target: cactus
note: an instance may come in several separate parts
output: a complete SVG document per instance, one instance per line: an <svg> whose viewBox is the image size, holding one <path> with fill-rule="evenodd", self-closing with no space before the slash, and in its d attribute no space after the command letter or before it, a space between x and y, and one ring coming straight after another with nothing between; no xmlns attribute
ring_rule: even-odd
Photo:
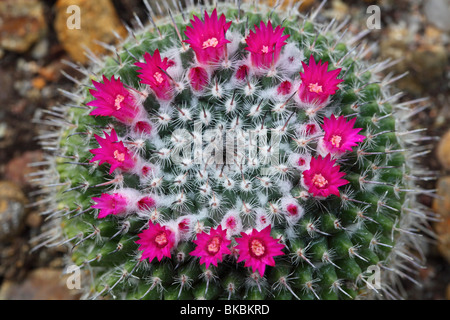
<svg viewBox="0 0 450 320"><path fill-rule="evenodd" d="M73 92L62 91L71 101L48 112L40 138L49 155L37 177L42 186L42 198L35 203L46 207L43 212L50 222L39 247L64 245L69 247L70 263L86 271L85 298L160 299L349 299L369 297L398 298L397 278L410 278L408 264L421 264L420 258L409 253L409 248L422 248L417 236L427 216L415 199L421 191L416 182L427 172L416 165L422 151L420 130L409 130L409 118L419 111L420 101L401 102L391 87L397 78L380 75L392 61L370 62L371 44L361 40L367 31L352 35L334 20L327 23L316 22L320 8L306 16L299 13L297 4L283 10L255 3L219 2L214 6L191 5L157 20L150 5L144 1L149 11L149 24L142 24L116 47L107 46L113 54L103 58L91 56L92 68L71 65L85 75ZM374 267L382 275L378 287L369 280Z"/></svg>

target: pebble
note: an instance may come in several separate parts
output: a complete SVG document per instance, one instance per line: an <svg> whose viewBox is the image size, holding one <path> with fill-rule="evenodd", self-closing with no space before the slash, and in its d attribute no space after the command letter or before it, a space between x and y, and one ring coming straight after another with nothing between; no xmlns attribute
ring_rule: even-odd
<svg viewBox="0 0 450 320"><path fill-rule="evenodd" d="M433 24L437 27L444 31L450 31L450 18L449 20L450 12L450 0L428 0L424 2L424 12L426 17L429 22Z"/></svg>
<svg viewBox="0 0 450 320"><path fill-rule="evenodd" d="M0 3L0 48L19 53L24 53L42 38L46 34L48 29L44 15L44 11L42 3L37 0L2 0Z"/></svg>
<svg viewBox="0 0 450 320"><path fill-rule="evenodd" d="M437 157L440 163L446 170L450 170L450 130L444 134L439 143L436 151Z"/></svg>
<svg viewBox="0 0 450 320"><path fill-rule="evenodd" d="M29 273L25 280L19 283L12 281L5 281L0 290L0 300L75 300L79 298L79 293L68 289L65 277L62 277L62 270L49 268L40 268Z"/></svg>
<svg viewBox="0 0 450 320"><path fill-rule="evenodd" d="M313 5L314 4L318 5L321 2L318 0L303 0L300 5L299 9L302 11L306 11L310 9ZM265 1L269 7L271 7L275 6L277 2L281 3L281 8L287 8L287 7L290 2L291 1L286 1L282 2L275 0L268 0L266 1Z"/></svg>
<svg viewBox="0 0 450 320"><path fill-rule="evenodd" d="M24 225L24 219L26 212L25 208L26 202L26 198L21 189L15 184L9 181L0 181L0 240L3 241L17 234L21 230Z"/></svg>
<svg viewBox="0 0 450 320"><path fill-rule="evenodd" d="M114 32L117 32L123 38L127 36L127 31L120 20L114 7L110 0L58 0L55 6L56 16L54 26L59 40L63 48L70 56L74 60L81 63L87 63L88 59L85 54L85 46L94 53L98 55L107 53L104 48L96 43L97 40L109 44L117 41ZM78 6L80 9L80 29L72 28L68 28L68 19L76 12L67 13L68 6Z"/></svg>
<svg viewBox="0 0 450 320"><path fill-rule="evenodd" d="M440 220L434 224L434 228L438 237L438 243L437 248L441 255L450 263L450 176L446 176L439 179L437 183L437 196L433 203L433 208L440 216Z"/></svg>

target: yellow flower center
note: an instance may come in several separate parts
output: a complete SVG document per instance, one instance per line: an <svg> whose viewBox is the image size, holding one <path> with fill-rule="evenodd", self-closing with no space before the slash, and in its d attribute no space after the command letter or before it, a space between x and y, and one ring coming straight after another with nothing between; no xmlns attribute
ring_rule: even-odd
<svg viewBox="0 0 450 320"><path fill-rule="evenodd" d="M154 240L156 244L160 247L164 247L168 242L167 237L165 232L161 232L156 236Z"/></svg>
<svg viewBox="0 0 450 320"><path fill-rule="evenodd" d="M268 53L269 49L269 47L267 46L263 46L261 50L261 52L265 54Z"/></svg>
<svg viewBox="0 0 450 320"><path fill-rule="evenodd" d="M338 148L340 147L340 144L342 140L342 137L338 135L333 135L330 142L331 142L332 145Z"/></svg>
<svg viewBox="0 0 450 320"><path fill-rule="evenodd" d="M215 236L209 243L207 247L208 254L209 253L213 255L216 254L219 250L222 242L220 237L219 236Z"/></svg>
<svg viewBox="0 0 450 320"><path fill-rule="evenodd" d="M253 239L250 244L250 248L252 253L257 257L264 255L266 249L264 245L261 241L257 239Z"/></svg>
<svg viewBox="0 0 450 320"><path fill-rule="evenodd" d="M117 150L115 150L114 153L114 159L116 159L118 161L123 162L125 159L125 154L123 153L121 153Z"/></svg>
<svg viewBox="0 0 450 320"><path fill-rule="evenodd" d="M318 187L322 188L329 183L328 182L321 174L315 174L315 175L312 180L313 184L317 186Z"/></svg>
<svg viewBox="0 0 450 320"><path fill-rule="evenodd" d="M317 84L319 83L312 83L307 87L309 87L309 91L312 92L317 93L321 93L323 92L322 88L323 87Z"/></svg>
<svg viewBox="0 0 450 320"><path fill-rule="evenodd" d="M124 100L125 99L124 96L123 96L119 94L118 96L117 94L114 105L116 109L116 110L120 110L121 108L121 104Z"/></svg>
<svg viewBox="0 0 450 320"><path fill-rule="evenodd" d="M217 38L213 37L214 38L211 38L203 42L203 44L202 48L205 49L211 47L216 47L218 45L218 41Z"/></svg>
<svg viewBox="0 0 450 320"><path fill-rule="evenodd" d="M157 72L154 74L154 78L160 85L164 80L164 79L161 73Z"/></svg>

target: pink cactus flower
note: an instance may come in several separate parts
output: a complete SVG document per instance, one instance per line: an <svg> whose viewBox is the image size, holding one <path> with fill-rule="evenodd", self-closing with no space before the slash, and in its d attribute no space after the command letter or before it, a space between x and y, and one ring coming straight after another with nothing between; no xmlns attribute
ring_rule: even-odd
<svg viewBox="0 0 450 320"><path fill-rule="evenodd" d="M248 46L244 49L249 50L252 66L258 68L269 69L276 64L279 59L282 47L286 44L285 40L291 36L289 35L283 35L284 28L277 26L274 30L270 21L268 21L267 26L261 21L259 28L255 25L255 31L251 31L245 40Z"/></svg>
<svg viewBox="0 0 450 320"><path fill-rule="evenodd" d="M141 257L141 262L147 258L148 258L150 263L156 257L158 261L161 261L163 257L171 258L171 250L175 245L175 235L171 230L166 227L159 224L154 224L149 220L149 228L137 235L140 239L135 242L140 245L138 250L143 251Z"/></svg>
<svg viewBox="0 0 450 320"><path fill-rule="evenodd" d="M338 84L344 81L343 79L336 79L342 69L336 69L328 72L328 61L323 64L320 59L319 64L315 62L313 55L310 55L309 65L307 65L302 61L303 69L304 67L303 73L300 73L302 82L299 88L298 94L301 101L308 104L322 105L328 102L330 96L334 95L339 88Z"/></svg>
<svg viewBox="0 0 450 320"><path fill-rule="evenodd" d="M125 87L119 78L115 79L113 75L110 80L105 76L103 74L103 83L92 81L93 84L96 90L90 89L90 94L96 99L87 103L87 106L91 106L96 108L89 114L93 116L104 116L113 117L123 123L128 125L132 124L141 111L134 96Z"/></svg>
<svg viewBox="0 0 450 320"><path fill-rule="evenodd" d="M245 261L245 267L251 267L253 272L258 271L261 276L264 276L266 265L275 266L275 262L273 257L283 255L285 254L281 251L284 247L284 245L280 243L278 239L275 239L270 235L271 231L271 225L270 225L260 231L253 229L249 235L241 231L241 238L236 238L237 245L236 248L239 253L238 263L244 261Z"/></svg>
<svg viewBox="0 0 450 320"><path fill-rule="evenodd" d="M197 16L194 16L194 20L191 20L192 27L187 25L185 34L188 39L184 41L188 43L193 50L199 63L205 65L209 65L220 61L226 56L226 45L231 42L226 39L225 35L231 24L231 21L226 23L226 18L224 14L222 14L219 19L215 8L209 17L205 10L204 21L200 20Z"/></svg>
<svg viewBox="0 0 450 320"><path fill-rule="evenodd" d="M209 234L204 232L197 235L197 239L193 241L197 246L189 255L200 257L200 264L206 264L206 268L209 268L210 264L217 266L219 261L222 261L223 256L231 253L228 247L230 245L231 241L227 239L227 234L226 230L222 230L222 228L220 225L215 229L211 228Z"/></svg>
<svg viewBox="0 0 450 320"><path fill-rule="evenodd" d="M303 183L308 189L309 193L316 197L323 197L325 198L332 194L340 197L340 195L338 188L349 183L346 179L341 179L345 174L344 172L340 172L340 166L335 166L336 160L330 160L330 153L324 159L321 155L316 158L311 158L310 165L310 169L303 172Z"/></svg>
<svg viewBox="0 0 450 320"><path fill-rule="evenodd" d="M289 204L286 209L287 211L290 215L294 216L298 215L299 211L299 207L297 205L293 204Z"/></svg>
<svg viewBox="0 0 450 320"><path fill-rule="evenodd" d="M287 95L291 93L292 88L292 84L290 81L286 80L282 82L281 82L279 86L277 88L277 94L280 95Z"/></svg>
<svg viewBox="0 0 450 320"><path fill-rule="evenodd" d="M356 121L356 117L352 119L347 122L343 115L337 118L333 115L329 118L324 118L324 122L322 128L325 133L323 140L323 144L325 148L329 153L337 155L341 155L347 151L351 152L353 147L364 140L365 136L357 134L363 129L361 128L353 128Z"/></svg>
<svg viewBox="0 0 450 320"><path fill-rule="evenodd" d="M206 86L208 84L209 78L207 71L204 68L200 67L195 67L190 69L188 75L191 86L195 91L202 91Z"/></svg>
<svg viewBox="0 0 450 320"><path fill-rule="evenodd" d="M152 131L153 131L153 127L149 121L138 121L134 126L133 131L138 134L151 135Z"/></svg>
<svg viewBox="0 0 450 320"><path fill-rule="evenodd" d="M167 69L171 66L171 64L167 57L161 60L161 56L159 51L157 48L154 52L152 57L148 52L144 54L145 63L138 62L134 64L140 68L137 70L142 83L149 85L155 94L158 99L166 101L171 100L173 96L173 85L172 80L167 73Z"/></svg>
<svg viewBox="0 0 450 320"><path fill-rule="evenodd" d="M106 138L102 138L98 135L94 135L96 139L100 146L100 148L90 150L91 153L95 155L90 161L91 163L99 160L99 164L108 163L111 165L110 174L114 172L114 170L118 168L124 171L128 171L134 168L136 163L135 160L130 152L124 145L122 141L118 141L117 134L113 128L110 135L104 132Z"/></svg>
<svg viewBox="0 0 450 320"><path fill-rule="evenodd" d="M236 71L235 77L239 80L241 81L246 79L249 73L249 67L246 65L240 65Z"/></svg>
<svg viewBox="0 0 450 320"><path fill-rule="evenodd" d="M149 196L145 196L140 199L137 204L139 209L143 211L148 210L156 206L156 202L153 198Z"/></svg>
<svg viewBox="0 0 450 320"><path fill-rule="evenodd" d="M93 208L100 209L99 212L98 218L102 219L109 215L119 215L124 214L127 210L128 203L127 198L122 195L118 193L108 194L104 193L99 197L94 197L91 199L97 203L91 206Z"/></svg>

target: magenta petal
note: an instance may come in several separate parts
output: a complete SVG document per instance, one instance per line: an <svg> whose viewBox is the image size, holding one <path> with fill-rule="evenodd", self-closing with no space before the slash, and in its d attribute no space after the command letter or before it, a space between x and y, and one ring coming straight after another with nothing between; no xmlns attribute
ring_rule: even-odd
<svg viewBox="0 0 450 320"><path fill-rule="evenodd" d="M322 63L323 62L316 63L312 54L309 60L309 66L302 62L303 68L303 73L300 72L302 82L299 88L298 92L300 100L305 103L322 104L326 102L330 96L334 95L339 88L338 84L344 81L343 79L336 79L342 69L327 71L328 67L328 62Z"/></svg>
<svg viewBox="0 0 450 320"><path fill-rule="evenodd" d="M285 254L281 251L284 247L284 245L279 243L279 240L270 236L271 230L271 225L270 225L260 231L253 229L251 234L241 233L241 238L237 238L235 239L238 244L236 247L239 253L239 257L237 262L245 261L245 267L251 267L254 272L258 271L262 277L264 276L266 265L273 266L276 264L272 257L283 255Z"/></svg>
<svg viewBox="0 0 450 320"><path fill-rule="evenodd" d="M125 147L121 141L117 141L118 139L117 135L114 128L109 136L105 131L104 133L106 138L102 138L98 135L94 135L101 148L91 149L90 152L95 156L89 162L99 161L100 166L105 162L111 164L110 173L111 173L118 168L125 171L129 171L130 169L134 168L135 164L135 160L132 155L130 151Z"/></svg>
<svg viewBox="0 0 450 320"><path fill-rule="evenodd" d="M285 40L291 35L282 36L284 29L279 26L277 26L274 30L270 21L268 21L267 26L261 21L259 28L255 24L255 31L250 31L250 32L246 39L247 46L245 50L249 51L252 64L254 67L267 69L273 66L278 61L282 47L286 44Z"/></svg>
<svg viewBox="0 0 450 320"><path fill-rule="evenodd" d="M339 171L340 167L335 165L335 160L330 160L330 153L323 159L320 155L316 158L312 158L310 164L310 169L303 172L303 179L304 183L308 188L308 192L314 196L327 197L332 194L340 196L338 188L349 183L346 179L340 179L346 174Z"/></svg>

